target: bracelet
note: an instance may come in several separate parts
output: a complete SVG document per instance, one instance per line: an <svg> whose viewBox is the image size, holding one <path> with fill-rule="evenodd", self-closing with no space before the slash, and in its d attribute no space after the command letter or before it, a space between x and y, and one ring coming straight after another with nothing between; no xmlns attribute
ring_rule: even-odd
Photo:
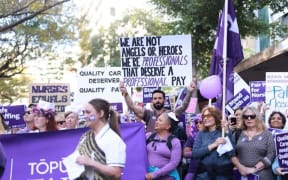
<svg viewBox="0 0 288 180"><path fill-rule="evenodd" d="M124 97L125 97L129 94L127 92L123 92L122 95Z"/></svg>

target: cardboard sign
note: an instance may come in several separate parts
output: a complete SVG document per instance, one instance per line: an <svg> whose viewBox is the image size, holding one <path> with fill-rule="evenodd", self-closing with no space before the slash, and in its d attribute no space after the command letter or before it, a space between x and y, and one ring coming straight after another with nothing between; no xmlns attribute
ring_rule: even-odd
<svg viewBox="0 0 288 180"><path fill-rule="evenodd" d="M121 64L124 78L123 80L126 85L132 87L151 87L174 86L184 86L189 84L192 80L192 62L191 35L171 35L169 36L158 36L136 37L129 38L127 37L120 38L120 50Z"/></svg>
<svg viewBox="0 0 288 180"><path fill-rule="evenodd" d="M36 83L34 84L30 84L29 87L29 103L32 104L30 103L36 104L41 100L53 103L55 104L55 110L58 112L65 112L65 106L70 105L70 85L65 83Z"/></svg>

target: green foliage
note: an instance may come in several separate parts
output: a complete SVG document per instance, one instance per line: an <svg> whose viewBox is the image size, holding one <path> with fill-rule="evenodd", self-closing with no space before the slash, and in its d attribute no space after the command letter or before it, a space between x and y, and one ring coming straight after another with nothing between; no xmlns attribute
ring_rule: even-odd
<svg viewBox="0 0 288 180"><path fill-rule="evenodd" d="M108 28L100 28L97 34L93 36L90 42L86 41L86 37L85 33L81 42L87 42L81 44L82 49L84 49L84 52L80 59L81 62L84 66L89 64L93 64L97 67L112 66L110 67L120 66L120 60L119 41L120 37L124 37L156 35L166 35L175 33L171 31L172 23L165 23L162 16L153 15L153 14L147 11L138 9L134 9L127 12L125 16L119 20L112 22ZM88 53L86 50L90 48L89 55L83 55Z"/></svg>
<svg viewBox="0 0 288 180"><path fill-rule="evenodd" d="M67 45L75 39L75 34L78 29L74 27L78 20L74 17L72 4L66 5L63 4L71 0L20 0L0 0L0 71L1 87L0 85L1 98L5 97L6 100L13 101L23 96L21 92L28 92L23 90L19 91L15 89L19 87L24 87L27 89L29 81L15 81L21 77L14 78L14 76L21 74L30 63L32 61L41 61L44 59L48 59L48 65L40 68L51 70L47 75L52 74L57 80L61 75L61 67L55 67L54 64L61 64L55 61L59 61L59 45Z"/></svg>
<svg viewBox="0 0 288 180"><path fill-rule="evenodd" d="M212 0L151 0L151 1L161 13L168 15L174 20L171 23L175 24L173 31L177 34L192 34L193 61L196 61L197 71L197 77L202 76L203 77L207 76L209 68L213 45L215 40L215 32L217 25L219 11L223 8L224 0L210 1ZM288 0L263 0L259 1L243 0L233 0L240 32L242 38L249 36L254 36L262 34L276 33L275 29L265 22L258 19L255 14L255 10L261 9L266 6L269 6L273 11L275 13L283 11L285 7L288 7Z"/></svg>
<svg viewBox="0 0 288 180"><path fill-rule="evenodd" d="M27 96L28 90L28 84L30 80L31 81L27 76L23 76L17 76L10 78L2 78L0 82L0 103L3 104L10 104L17 100Z"/></svg>

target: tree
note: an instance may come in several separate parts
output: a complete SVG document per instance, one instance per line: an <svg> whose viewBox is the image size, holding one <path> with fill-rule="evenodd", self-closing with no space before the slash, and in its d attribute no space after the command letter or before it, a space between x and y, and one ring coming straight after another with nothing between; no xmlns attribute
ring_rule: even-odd
<svg viewBox="0 0 288 180"><path fill-rule="evenodd" d="M219 11L223 8L224 0L211 1L195 0L151 0L151 1L161 13L171 16L171 23L176 24L172 30L176 34L192 34L193 59L196 63L198 72L204 77L208 74L213 45L215 40L215 32L217 25ZM258 1L238 0L234 0L234 4L239 27L242 38L249 36L255 36L261 34L275 33L276 28L280 27L274 24L270 26L266 22L259 20L255 14L255 10L261 9L266 6L268 6L272 9L273 13L282 12L288 5L288 0L264 0ZM282 27L282 29L286 27Z"/></svg>
<svg viewBox="0 0 288 180"><path fill-rule="evenodd" d="M1 81L0 92L0 98L2 103L5 102L10 103L23 96L22 92L28 92L26 91L16 91L17 88L23 87L27 88L27 84L30 81L23 80L24 77L17 76L25 71L25 69L29 66L31 61L35 60L39 61L44 56L48 59L57 55L57 46L70 43L74 38L77 29L74 26L77 20L73 17L73 13L71 13L73 6L64 5L68 0L24 0L20 1L16 0L0 0L0 77ZM17 79L22 78L21 82Z"/></svg>
<svg viewBox="0 0 288 180"><path fill-rule="evenodd" d="M91 40L87 45L87 41L81 45L82 49L85 49L86 56L82 55L80 60L83 66L91 64L98 67L111 66L120 66L120 61L119 38L124 37L152 35L164 35L173 34L170 30L173 25L170 23L165 23L162 16L158 15L154 15L146 10L134 9L135 10L130 10L119 20L112 22L108 28L101 28L96 35L92 36ZM85 39L88 35L86 34Z"/></svg>
<svg viewBox="0 0 288 180"><path fill-rule="evenodd" d="M1 89L0 94L0 103L3 104L12 104L17 98L18 100L22 98L27 97L28 89L28 85L27 85L31 80L30 78L25 75L17 75L11 78L1 78L0 85Z"/></svg>
<svg viewBox="0 0 288 180"><path fill-rule="evenodd" d="M8 78L21 73L24 69L26 60L39 56L39 49L48 48L54 40L58 40L67 38L71 38L71 33L67 33L72 29L68 28L67 20L60 14L62 10L62 4L70 0L64 0L60 1L54 0L26 0L22 1L14 0L1 0L0 3L1 10L0 19L0 46L1 44L0 53L0 78Z"/></svg>

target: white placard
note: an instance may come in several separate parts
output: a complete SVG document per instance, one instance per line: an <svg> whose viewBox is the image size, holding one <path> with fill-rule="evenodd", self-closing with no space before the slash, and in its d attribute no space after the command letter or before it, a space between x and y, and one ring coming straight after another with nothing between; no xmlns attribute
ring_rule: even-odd
<svg viewBox="0 0 288 180"><path fill-rule="evenodd" d="M126 37L120 38L120 52L121 64L123 72L124 82L126 86L135 87L151 87L174 86L187 86L192 80L192 50L191 41L192 43L191 35L172 35L168 36L157 36L135 37L130 38Z"/></svg>
<svg viewBox="0 0 288 180"><path fill-rule="evenodd" d="M265 118L267 123L268 121L269 115L274 111L278 111L282 112L285 116L287 119L288 103L288 72L266 72L266 82L265 80L266 86L266 90L265 95L266 99L266 103L269 107L270 108L266 111ZM288 126L287 125L288 123L286 123L285 130Z"/></svg>
<svg viewBox="0 0 288 180"><path fill-rule="evenodd" d="M119 88L119 83L122 78L122 71L121 67L94 68L88 68L84 68L79 70L77 74L77 80L78 82L77 91L75 95L75 102L78 104L82 104L87 102L95 98L100 98L105 99L111 103L116 103L124 101Z"/></svg>

